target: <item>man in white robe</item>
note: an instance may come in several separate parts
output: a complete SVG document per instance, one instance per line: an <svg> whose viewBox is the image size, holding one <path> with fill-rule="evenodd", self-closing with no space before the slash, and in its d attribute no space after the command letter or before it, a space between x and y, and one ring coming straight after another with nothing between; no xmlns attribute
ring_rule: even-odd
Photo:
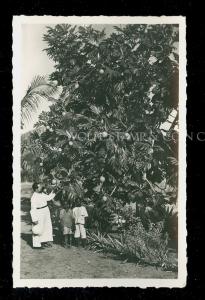
<svg viewBox="0 0 205 300"><path fill-rule="evenodd" d="M49 207L48 208L47 202L53 200L55 196L56 195L52 192L48 195L44 193L42 193L42 185L38 183L34 183L33 188L34 192L31 198L31 211L30 211L33 224L33 247L36 248L41 248L43 243L53 242L53 232L51 219Z"/></svg>

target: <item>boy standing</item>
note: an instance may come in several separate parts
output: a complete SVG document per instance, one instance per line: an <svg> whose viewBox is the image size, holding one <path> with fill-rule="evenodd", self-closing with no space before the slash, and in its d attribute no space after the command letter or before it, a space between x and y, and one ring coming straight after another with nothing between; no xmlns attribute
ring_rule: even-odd
<svg viewBox="0 0 205 300"><path fill-rule="evenodd" d="M60 221L62 229L62 230L64 237L64 242L65 248L70 248L72 245L72 234L73 220L73 215L72 210L69 204L65 204L63 209L61 209L60 214Z"/></svg>
<svg viewBox="0 0 205 300"><path fill-rule="evenodd" d="M88 217L88 214L86 209L82 204L80 200L79 199L76 203L76 207L74 207L73 212L73 216L75 220L75 232L74 236L76 241L76 245L79 246L79 243L81 237L81 239L83 248L84 246L85 248L86 240L86 230L84 226L85 224L85 218Z"/></svg>

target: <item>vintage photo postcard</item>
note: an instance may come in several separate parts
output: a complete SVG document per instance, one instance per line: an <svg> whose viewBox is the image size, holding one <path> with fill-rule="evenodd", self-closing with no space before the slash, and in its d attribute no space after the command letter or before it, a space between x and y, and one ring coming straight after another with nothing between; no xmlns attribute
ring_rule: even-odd
<svg viewBox="0 0 205 300"><path fill-rule="evenodd" d="M187 274L186 234L186 20L183 16L142 17L111 17L101 16L93 17L13 16L13 23L13 283L14 287L178 287L185 287Z"/></svg>

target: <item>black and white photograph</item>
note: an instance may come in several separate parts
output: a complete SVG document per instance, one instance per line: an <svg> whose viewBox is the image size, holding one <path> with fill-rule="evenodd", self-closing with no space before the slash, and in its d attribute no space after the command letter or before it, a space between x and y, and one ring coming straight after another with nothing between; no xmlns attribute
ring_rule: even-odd
<svg viewBox="0 0 205 300"><path fill-rule="evenodd" d="M131 286L146 287L184 287L186 283L186 72L186 59L185 18L180 16L146 17L63 17L41 16L14 16L13 21L13 204L13 277L14 287L103 287Z"/></svg>

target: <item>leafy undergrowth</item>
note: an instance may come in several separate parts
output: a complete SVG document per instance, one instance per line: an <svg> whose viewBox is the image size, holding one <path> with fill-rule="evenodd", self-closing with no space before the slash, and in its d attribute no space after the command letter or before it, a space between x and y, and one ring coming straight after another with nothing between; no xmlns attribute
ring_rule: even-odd
<svg viewBox="0 0 205 300"><path fill-rule="evenodd" d="M147 233L139 222L132 230L122 234L120 238L115 238L108 234L89 232L88 237L89 248L96 252L110 253L120 257L123 260L135 262L144 265L148 265L152 266L159 267L163 270L177 272L177 262L174 261L173 256L170 255L166 239L162 239L160 236L160 232L158 228L151 228Z"/></svg>

